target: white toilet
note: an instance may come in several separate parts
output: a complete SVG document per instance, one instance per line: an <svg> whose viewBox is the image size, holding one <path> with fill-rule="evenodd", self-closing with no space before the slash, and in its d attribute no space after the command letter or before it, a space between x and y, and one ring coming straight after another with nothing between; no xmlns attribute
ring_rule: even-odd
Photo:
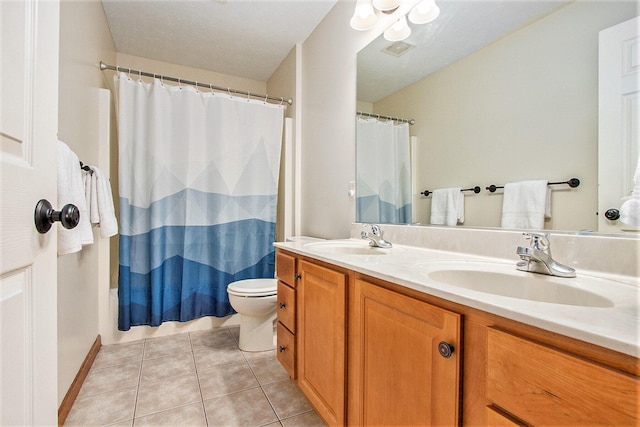
<svg viewBox="0 0 640 427"><path fill-rule="evenodd" d="M230 283L227 287L230 305L240 314L240 329L239 346L241 350L254 352L274 349L274 322L276 318L277 294L277 279L248 279Z"/></svg>

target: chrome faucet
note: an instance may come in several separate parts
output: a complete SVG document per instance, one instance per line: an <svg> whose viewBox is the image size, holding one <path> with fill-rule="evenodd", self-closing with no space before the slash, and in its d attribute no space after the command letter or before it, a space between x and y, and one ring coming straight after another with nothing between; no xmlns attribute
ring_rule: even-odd
<svg viewBox="0 0 640 427"><path fill-rule="evenodd" d="M548 234L534 233L523 233L526 239L531 240L531 247L518 247L516 252L520 257L522 261L518 262L516 266L518 270L563 277L576 277L575 269L559 263L552 258Z"/></svg>
<svg viewBox="0 0 640 427"><path fill-rule="evenodd" d="M369 239L369 246L373 247L386 248L391 248L392 244L382 238L382 232L378 224L370 224L371 229L371 233L364 230L361 233L361 237L364 239ZM364 225L366 228L367 224Z"/></svg>

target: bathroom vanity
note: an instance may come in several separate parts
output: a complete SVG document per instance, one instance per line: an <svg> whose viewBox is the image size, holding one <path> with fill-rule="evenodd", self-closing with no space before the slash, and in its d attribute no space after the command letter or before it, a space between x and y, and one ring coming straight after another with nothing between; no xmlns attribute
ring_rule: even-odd
<svg viewBox="0 0 640 427"><path fill-rule="evenodd" d="M579 271L578 277L563 283L546 276L514 271L514 263L470 255L397 245L390 249L369 248L366 241L350 240L309 243L277 243L276 271L279 279L278 298L278 358L325 421L331 425L609 425L638 425L639 416L640 369L637 344L637 284L588 276ZM464 282L476 277L477 282L512 280L516 287L549 286L549 292L502 295L501 291L481 287L481 292ZM582 279L589 287L575 287Z"/></svg>

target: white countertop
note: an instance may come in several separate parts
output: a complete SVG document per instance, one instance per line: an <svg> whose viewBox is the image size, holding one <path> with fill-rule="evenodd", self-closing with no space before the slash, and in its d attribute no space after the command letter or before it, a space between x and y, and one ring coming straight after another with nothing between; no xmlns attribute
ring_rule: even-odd
<svg viewBox="0 0 640 427"><path fill-rule="evenodd" d="M306 241L278 243L273 246L298 254L310 257L397 284L447 300L597 345L636 357L640 357L640 281L637 277L617 276L578 270L576 278L560 278L517 271L515 267L517 259L508 260L394 244L393 248L381 250L385 255L341 254L333 253ZM545 287L545 281L573 287L608 300L607 306L580 306L568 301L562 304L510 297L458 287L434 279L428 274L445 267L455 269L459 267L482 271L504 271L526 279L532 274ZM343 242L352 245L362 245L365 249L368 242L358 239L325 241L338 243Z"/></svg>

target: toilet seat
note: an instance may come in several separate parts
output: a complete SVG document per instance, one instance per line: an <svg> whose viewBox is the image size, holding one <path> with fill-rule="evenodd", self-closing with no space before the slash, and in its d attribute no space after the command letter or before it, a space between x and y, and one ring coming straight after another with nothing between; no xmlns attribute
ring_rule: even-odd
<svg viewBox="0 0 640 427"><path fill-rule="evenodd" d="M277 295L277 279L247 279L230 283L227 287L227 292L232 295L248 297L259 297Z"/></svg>

